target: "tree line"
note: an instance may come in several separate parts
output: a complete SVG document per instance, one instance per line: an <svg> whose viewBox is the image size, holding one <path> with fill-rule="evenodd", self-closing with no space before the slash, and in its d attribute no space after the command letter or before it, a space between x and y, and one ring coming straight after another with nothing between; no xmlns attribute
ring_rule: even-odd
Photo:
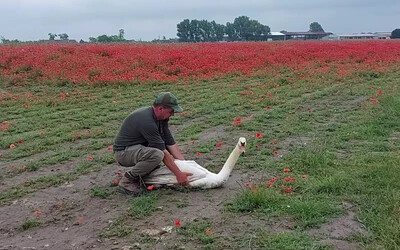
<svg viewBox="0 0 400 250"><path fill-rule="evenodd" d="M211 42L222 41L226 35L228 41L266 41L270 32L270 27L262 24L256 20L252 20L246 16L240 16L234 19L233 23L227 22L226 25L218 24L214 21L200 20L193 20L185 19L181 22L177 24L177 35L180 42Z"/></svg>

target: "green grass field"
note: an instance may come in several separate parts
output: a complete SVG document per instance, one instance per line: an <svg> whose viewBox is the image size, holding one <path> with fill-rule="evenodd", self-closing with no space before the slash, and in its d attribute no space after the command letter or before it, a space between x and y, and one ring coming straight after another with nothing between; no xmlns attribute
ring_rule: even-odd
<svg viewBox="0 0 400 250"><path fill-rule="evenodd" d="M337 243L323 240L333 239L356 245L363 249L400 249L400 71L395 68L387 73L361 73L339 78L328 75L316 75L308 79L301 79L291 72L284 72L280 75L261 78L240 76L215 80L173 84L163 83L135 84L129 83L100 86L76 85L67 83L14 86L1 82L0 121L9 125L8 131L0 131L0 182L2 186L0 197L0 208L5 211L18 201L49 189L58 188L106 171L104 182L88 184L87 203L92 201L117 202L122 206L121 211L114 216L113 223L107 226L107 222L95 230L104 239L110 238L129 243L134 239L145 250L165 243L163 247L173 249L182 246L209 249L332 249ZM114 178L112 171L115 165L112 151L108 150L124 118L137 107L151 105L156 93L171 90L178 98L186 112L172 118L170 123L178 143L182 145L187 159L199 160L212 171L218 171L240 135L248 139L246 154L240 158L234 170L240 173L254 173L258 178L242 181L240 190L233 198L222 200L218 212L222 219L217 221L213 216L185 223L163 240L137 234L136 222L147 218L173 220L167 213L157 212L157 207L175 203L174 215L179 215L182 209L190 210L191 204L181 197L191 198L191 192L179 190L157 190L143 197L133 198L117 194L111 184ZM6 225L7 230L19 229L16 235L33 230L38 234L47 227L57 225L58 214L49 209L53 222L49 222L49 217L36 219L30 214L16 211L19 219ZM350 221L362 225L361 229L341 238L312 234L311 231L333 222L349 213L354 213ZM241 231L230 230L230 221L239 216L250 216L257 226L247 223ZM282 232L270 231L267 225L282 220L290 222L290 228ZM194 191L195 195L212 196L208 191ZM278 179L269 187L265 184L273 177ZM241 125L234 126L234 120L241 117ZM218 141L223 143L221 148L214 147ZM374 103L369 98L375 98L380 103ZM295 178L286 183L285 177ZM284 173L283 168L289 168L290 172ZM210 230L213 234L205 234L205 230ZM255 137L259 132L263 138ZM71 210L78 215L74 206ZM260 226L264 220L266 227ZM377 98L378 89L382 91ZM3 237L0 242L8 240Z"/></svg>

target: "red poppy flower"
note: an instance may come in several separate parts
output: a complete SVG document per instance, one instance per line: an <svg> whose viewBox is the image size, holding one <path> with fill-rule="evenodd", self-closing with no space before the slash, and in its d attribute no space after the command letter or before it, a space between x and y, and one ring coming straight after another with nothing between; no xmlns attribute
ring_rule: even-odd
<svg viewBox="0 0 400 250"><path fill-rule="evenodd" d="M83 217L79 217L78 221L79 219L79 222L83 222L84 218L83 220Z"/></svg>
<svg viewBox="0 0 400 250"><path fill-rule="evenodd" d="M118 179L114 179L113 182L114 185L118 185L119 184L119 180Z"/></svg>
<svg viewBox="0 0 400 250"><path fill-rule="evenodd" d="M196 152L197 157L198 156L201 156L201 153L200 152Z"/></svg>
<svg viewBox="0 0 400 250"><path fill-rule="evenodd" d="M43 213L40 211L35 211L34 213L37 215L41 215Z"/></svg>
<svg viewBox="0 0 400 250"><path fill-rule="evenodd" d="M290 187L286 188L285 189L285 193L292 193L293 191L294 190Z"/></svg>
<svg viewBox="0 0 400 250"><path fill-rule="evenodd" d="M222 142L218 142L216 145L216 147L221 147L222 146Z"/></svg>
<svg viewBox="0 0 400 250"><path fill-rule="evenodd" d="M286 177L285 179L284 177L285 182L290 182L291 180L291 178L290 177Z"/></svg>
<svg viewBox="0 0 400 250"><path fill-rule="evenodd" d="M272 107L268 106L267 105L266 110L270 110L271 108Z"/></svg>
<svg viewBox="0 0 400 250"><path fill-rule="evenodd" d="M28 185L30 183L28 181L24 181L24 185Z"/></svg>
<svg viewBox="0 0 400 250"><path fill-rule="evenodd" d="M242 122L242 121L241 117L235 117L234 120L234 126L237 126L241 124Z"/></svg>
<svg viewBox="0 0 400 250"><path fill-rule="evenodd" d="M380 102L375 98L370 98L370 100L373 104L377 104Z"/></svg>
<svg viewBox="0 0 400 250"><path fill-rule="evenodd" d="M276 156L280 153L276 150L274 151L273 152L274 156Z"/></svg>
<svg viewBox="0 0 400 250"><path fill-rule="evenodd" d="M302 175L302 178L307 178L307 175Z"/></svg>
<svg viewBox="0 0 400 250"><path fill-rule="evenodd" d="M245 186L248 187L249 187L249 183L245 183Z"/></svg>
<svg viewBox="0 0 400 250"><path fill-rule="evenodd" d="M296 179L297 178L293 177L292 176L291 181L296 181Z"/></svg>
<svg viewBox="0 0 400 250"><path fill-rule="evenodd" d="M107 149L109 151L113 151L113 146L108 146Z"/></svg>
<svg viewBox="0 0 400 250"><path fill-rule="evenodd" d="M39 131L41 132L38 134L43 135L45 134L44 131Z"/></svg>
<svg viewBox="0 0 400 250"><path fill-rule="evenodd" d="M14 149L16 146L14 144L10 144L10 149Z"/></svg>
<svg viewBox="0 0 400 250"><path fill-rule="evenodd" d="M98 129L100 130L97 130L97 133L100 134L102 133L102 130Z"/></svg>
<svg viewBox="0 0 400 250"><path fill-rule="evenodd" d="M371 85L371 89L374 89L376 87L372 86Z"/></svg>
<svg viewBox="0 0 400 250"><path fill-rule="evenodd" d="M380 89L379 89L376 94L376 97L378 97L382 94L382 90Z"/></svg>
<svg viewBox="0 0 400 250"><path fill-rule="evenodd" d="M175 220L174 224L176 227L180 227L181 225L181 221L179 220Z"/></svg>
<svg viewBox="0 0 400 250"><path fill-rule="evenodd" d="M151 186L147 186L147 190L149 190L150 191L154 189L154 185L149 185Z"/></svg>
<svg viewBox="0 0 400 250"><path fill-rule="evenodd" d="M289 168L284 168L283 172L287 173L291 171Z"/></svg>
<svg viewBox="0 0 400 250"><path fill-rule="evenodd" d="M260 139L263 138L263 137L261 133L257 132L256 135L256 137Z"/></svg>
<svg viewBox="0 0 400 250"><path fill-rule="evenodd" d="M205 234L210 235L213 233L212 231L208 229L208 230L205 231Z"/></svg>
<svg viewBox="0 0 400 250"><path fill-rule="evenodd" d="M90 161L94 160L93 159L93 157L92 156L88 156L87 160L88 159Z"/></svg>
<svg viewBox="0 0 400 250"><path fill-rule="evenodd" d="M18 140L19 145L20 144L23 144L23 141L22 140Z"/></svg>
<svg viewBox="0 0 400 250"><path fill-rule="evenodd" d="M266 185L268 187L270 187L272 184L269 180Z"/></svg>

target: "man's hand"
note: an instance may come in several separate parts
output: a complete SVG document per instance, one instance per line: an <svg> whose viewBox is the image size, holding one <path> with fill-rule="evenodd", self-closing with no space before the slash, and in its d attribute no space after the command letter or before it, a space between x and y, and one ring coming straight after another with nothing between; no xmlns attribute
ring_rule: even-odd
<svg viewBox="0 0 400 250"><path fill-rule="evenodd" d="M182 172L176 176L178 184L182 185L184 186L188 184L188 176L192 176L192 173L184 172Z"/></svg>

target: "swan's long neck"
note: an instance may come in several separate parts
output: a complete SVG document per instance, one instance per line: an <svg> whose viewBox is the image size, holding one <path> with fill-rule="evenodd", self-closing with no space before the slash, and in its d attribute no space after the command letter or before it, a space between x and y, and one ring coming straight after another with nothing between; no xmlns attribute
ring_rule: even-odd
<svg viewBox="0 0 400 250"><path fill-rule="evenodd" d="M223 167L217 175L218 179L219 180L223 183L224 182L228 179L231 172L239 157L241 152L240 151L238 147L238 145L236 145L236 146L228 158Z"/></svg>

